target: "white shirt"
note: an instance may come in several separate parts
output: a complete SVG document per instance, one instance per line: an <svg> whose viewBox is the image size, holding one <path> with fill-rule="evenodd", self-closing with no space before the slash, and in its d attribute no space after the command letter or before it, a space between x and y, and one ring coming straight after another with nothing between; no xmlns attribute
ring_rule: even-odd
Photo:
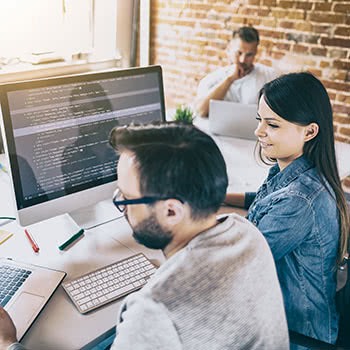
<svg viewBox="0 0 350 350"><path fill-rule="evenodd" d="M224 97L224 100L246 104L258 104L258 95L259 91L263 86L266 83L274 79L278 76L277 72L272 68L256 62L252 71L241 79L238 79L233 82ZM200 81L197 93L199 97L205 96L213 86L217 85L221 81L222 81L235 70L235 64L230 66L222 67L210 73Z"/></svg>

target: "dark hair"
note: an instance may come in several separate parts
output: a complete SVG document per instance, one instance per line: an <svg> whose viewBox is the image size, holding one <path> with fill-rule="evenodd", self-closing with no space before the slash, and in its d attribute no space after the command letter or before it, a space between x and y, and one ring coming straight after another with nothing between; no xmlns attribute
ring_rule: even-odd
<svg viewBox="0 0 350 350"><path fill-rule="evenodd" d="M306 72L300 72L283 75L272 81L264 85L259 94L259 99L263 95L265 101L270 108L282 118L290 122L300 125L305 126L311 123L317 123L319 127L318 135L304 144L303 153L306 158L311 161L318 171L322 183L325 178L334 192L339 212L340 224L340 241L338 250L337 263L340 264L347 253L349 248L349 239L350 221L345 196L343 192L336 162L334 138L333 123L333 115L330 100L326 90L322 83L310 73ZM264 161L261 148L262 147L258 146L260 159ZM324 183L324 184L328 191L328 186Z"/></svg>
<svg viewBox="0 0 350 350"><path fill-rule="evenodd" d="M255 28L246 26L244 27L242 27L235 31L233 31L233 37L234 39L237 35L242 41L249 43L256 42L258 45L260 41L258 32Z"/></svg>
<svg viewBox="0 0 350 350"><path fill-rule="evenodd" d="M140 191L143 196L156 196L178 198L188 203L191 208L191 218L196 219L202 219L211 214L216 213L225 197L228 184L228 180L225 161L218 147L212 138L192 125L188 124L170 122L156 125L131 125L127 127L118 127L113 129L110 136L110 144L120 153L127 150L135 154L140 180Z"/></svg>

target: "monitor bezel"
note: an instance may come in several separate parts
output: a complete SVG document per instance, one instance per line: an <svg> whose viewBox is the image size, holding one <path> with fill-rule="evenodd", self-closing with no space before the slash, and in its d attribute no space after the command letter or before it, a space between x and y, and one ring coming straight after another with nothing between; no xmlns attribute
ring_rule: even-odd
<svg viewBox="0 0 350 350"><path fill-rule="evenodd" d="M22 188L19 173L15 142L9 108L8 93L14 91L75 83L92 81L153 73L157 73L160 92L161 116L161 121L165 122L165 109L163 79L161 66L152 66L110 70L103 72L93 72L64 76L44 78L26 81L6 83L0 85L1 123L1 129L5 151L9 166L9 174L11 182L11 188L15 212L15 215L20 225L25 226L59 215L71 212L84 207L93 205L103 200L111 197L116 186L117 179L88 188L74 193L66 194L58 198L50 199L41 203L37 203L25 208L20 208L18 201L18 195Z"/></svg>

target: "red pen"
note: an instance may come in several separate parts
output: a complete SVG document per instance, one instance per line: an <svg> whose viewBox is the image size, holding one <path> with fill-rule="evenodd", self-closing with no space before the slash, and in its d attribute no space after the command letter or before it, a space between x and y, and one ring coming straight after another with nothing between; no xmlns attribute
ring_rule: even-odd
<svg viewBox="0 0 350 350"><path fill-rule="evenodd" d="M27 237L34 251L34 252L38 252L39 251L39 247L36 242L35 242L33 238L26 229L24 230Z"/></svg>

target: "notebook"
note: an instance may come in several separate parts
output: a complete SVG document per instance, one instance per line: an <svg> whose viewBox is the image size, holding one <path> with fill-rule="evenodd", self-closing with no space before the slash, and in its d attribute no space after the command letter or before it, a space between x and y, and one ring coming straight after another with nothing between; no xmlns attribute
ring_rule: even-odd
<svg viewBox="0 0 350 350"><path fill-rule="evenodd" d="M253 104L244 104L219 100L210 100L209 107L209 131L214 134L233 137L254 140L258 140L254 133L254 132L258 125L256 118L257 112L257 105Z"/></svg>
<svg viewBox="0 0 350 350"><path fill-rule="evenodd" d="M34 321L51 297L66 275L64 271L58 271L43 267L15 261L11 259L4 258L0 258L0 303L11 317L16 327L18 340L21 340Z"/></svg>

